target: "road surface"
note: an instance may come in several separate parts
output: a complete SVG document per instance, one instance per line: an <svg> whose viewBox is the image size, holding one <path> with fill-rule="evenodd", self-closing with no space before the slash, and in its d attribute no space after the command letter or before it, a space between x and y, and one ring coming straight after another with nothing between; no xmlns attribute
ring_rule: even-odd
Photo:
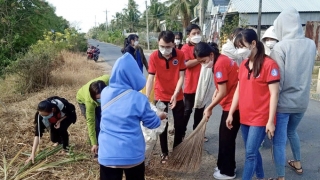
<svg viewBox="0 0 320 180"><path fill-rule="evenodd" d="M301 146L302 166L304 171L304 175L297 175L288 167L286 167L286 179L291 180L320 180L320 101L310 100L309 106L302 121L301 122L298 128L298 133L301 140ZM207 125L206 135L209 139L209 142L206 142L204 148L207 153L203 155L209 157L213 156L217 159L218 145L218 132L222 110L219 106L213 109L213 114ZM122 55L120 51L121 47L92 40L88 42L93 45L99 45L100 51L101 49L100 60L104 60L108 65L112 66L118 58ZM274 177L276 174L271 155L270 147L270 143L267 139L260 151L262 155L265 175L265 178ZM237 163L237 179L241 179L244 162L245 153L244 148L244 144L242 139L240 129L237 139L236 161ZM211 165L206 163L206 168L205 177L194 176L194 179L208 179L212 179L213 168L217 166L213 161ZM288 142L287 147L287 159L293 159L290 147ZM188 131L192 130L193 119L190 119L188 127ZM180 174L181 177L176 177L173 179L182 179L183 174ZM146 54L147 59L150 57Z"/></svg>

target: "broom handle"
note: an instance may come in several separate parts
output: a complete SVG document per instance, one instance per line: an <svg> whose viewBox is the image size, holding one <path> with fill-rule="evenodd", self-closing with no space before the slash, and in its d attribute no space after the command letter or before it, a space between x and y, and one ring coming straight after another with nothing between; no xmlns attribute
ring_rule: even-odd
<svg viewBox="0 0 320 180"><path fill-rule="evenodd" d="M193 136L197 135L197 132L200 131L198 130L202 128L202 125L207 123L207 121L205 117L204 116L194 131L192 131L192 132L186 139L192 138Z"/></svg>

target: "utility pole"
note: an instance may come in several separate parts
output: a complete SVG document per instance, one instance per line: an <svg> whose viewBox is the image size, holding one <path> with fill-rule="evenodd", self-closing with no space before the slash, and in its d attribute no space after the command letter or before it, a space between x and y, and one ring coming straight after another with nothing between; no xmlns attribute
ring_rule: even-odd
<svg viewBox="0 0 320 180"><path fill-rule="evenodd" d="M258 23L257 30L258 40L260 40L261 30L261 18L262 4L262 0L259 0L259 6L258 19Z"/></svg>
<svg viewBox="0 0 320 180"><path fill-rule="evenodd" d="M106 31L108 31L108 12L110 12L106 9L107 10L102 12L106 12Z"/></svg>
<svg viewBox="0 0 320 180"><path fill-rule="evenodd" d="M149 32L148 17L148 13L147 0L145 1L146 7L146 24L147 28L146 26L147 30L146 29L147 32L147 44L148 50L150 50L149 37Z"/></svg>
<svg viewBox="0 0 320 180"><path fill-rule="evenodd" d="M95 28L96 26L96 14L95 16Z"/></svg>
<svg viewBox="0 0 320 180"><path fill-rule="evenodd" d="M201 29L204 30L203 27L204 20L203 5L203 0L199 0L200 7L199 20L199 24Z"/></svg>

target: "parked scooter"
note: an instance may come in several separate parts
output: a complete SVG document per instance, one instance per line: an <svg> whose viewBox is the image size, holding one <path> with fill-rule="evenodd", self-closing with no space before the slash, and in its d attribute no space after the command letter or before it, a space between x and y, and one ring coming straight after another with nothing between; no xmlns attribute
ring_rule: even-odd
<svg viewBox="0 0 320 180"><path fill-rule="evenodd" d="M96 46L98 47L91 46L92 47L88 48L87 53L87 59L90 60L94 60L96 62L98 61L100 52L100 49L98 48L99 45Z"/></svg>

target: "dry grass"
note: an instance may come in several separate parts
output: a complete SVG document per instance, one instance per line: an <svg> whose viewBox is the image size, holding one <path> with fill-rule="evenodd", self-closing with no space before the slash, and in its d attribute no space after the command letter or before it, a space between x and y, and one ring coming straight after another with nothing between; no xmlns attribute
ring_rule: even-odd
<svg viewBox="0 0 320 180"><path fill-rule="evenodd" d="M91 156L88 140L86 124L85 120L80 114L80 110L76 103L75 97L78 89L90 80L101 75L107 68L107 73L111 71L111 67L104 63L95 63L92 61L87 61L85 56L67 52L63 52L65 62L63 66L57 69L53 72L53 77L51 80L51 86L37 93L27 94L24 95L15 93L14 88L16 80L15 76L7 77L6 81L0 80L0 124L1 128L0 133L0 147L1 155L5 155L8 163L18 152L26 143L26 149L22 152L30 154L34 136L34 114L38 102L52 95L57 95L65 98L76 105L78 115L78 119L76 123L71 125L69 129L70 135L70 144L74 146L74 153L84 153ZM36 172L30 175L32 179L72 180L99 179L99 164L95 161L91 159L67 164L60 167L50 168ZM212 166L215 161L213 157L203 159L204 166L201 167L199 172L191 174L184 174L171 172L165 169L160 163L160 159L159 154L160 150L159 143L150 161L146 171L146 180L182 180L205 179L211 178L211 172L207 168ZM45 133L41 142L40 148L43 149L51 145L49 134ZM16 161L23 163L28 157L21 154ZM48 159L48 163L57 156L57 160L64 156L59 154ZM0 170L0 179L3 179L4 175ZM0 166L3 166L2 162L0 159Z"/></svg>

